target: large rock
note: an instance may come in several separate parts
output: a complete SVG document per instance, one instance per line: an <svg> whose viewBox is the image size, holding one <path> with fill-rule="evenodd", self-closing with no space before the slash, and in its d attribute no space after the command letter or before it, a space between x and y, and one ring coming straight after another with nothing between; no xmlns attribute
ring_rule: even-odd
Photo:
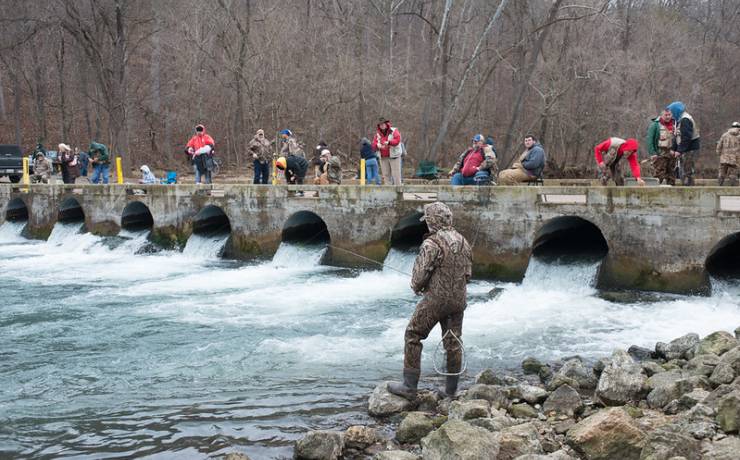
<svg viewBox="0 0 740 460"><path fill-rule="evenodd" d="M535 424L531 422L507 428L501 431L499 439L499 460L512 460L524 454L542 454L544 451L539 436L539 432Z"/></svg>
<svg viewBox="0 0 740 460"><path fill-rule="evenodd" d="M611 406L620 406L632 402L636 402L643 398L647 391L646 383L647 378L642 372L642 368L639 364L635 363L631 356L622 350L618 350L613 353L610 364L603 371L598 382L595 395L604 405Z"/></svg>
<svg viewBox="0 0 740 460"><path fill-rule="evenodd" d="M618 459L622 460L639 459L645 437L645 433L637 426L632 418L622 408L610 408L601 411L581 421L568 431L566 439L569 445L589 460L605 460Z"/></svg>
<svg viewBox="0 0 740 460"><path fill-rule="evenodd" d="M402 443L417 443L425 436L435 429L432 419L424 413L420 412L409 412L400 424L396 432L396 439Z"/></svg>
<svg viewBox="0 0 740 460"><path fill-rule="evenodd" d="M717 331L707 336L702 340L701 340L697 349L697 355L706 354L714 354L719 356L730 350L738 345L738 341L731 333L724 331Z"/></svg>
<svg viewBox="0 0 740 460"><path fill-rule="evenodd" d="M723 354L720 359L720 364L724 363L730 365L733 369L736 376L740 375L740 345Z"/></svg>
<svg viewBox="0 0 740 460"><path fill-rule="evenodd" d="M715 368L718 364L720 359L718 355L712 354L699 354L693 358L686 364L685 369L688 372L692 375L702 375L708 377L710 376Z"/></svg>
<svg viewBox="0 0 740 460"><path fill-rule="evenodd" d="M342 433L333 431L310 431L300 440L296 443L295 450L295 458L302 460L335 460L341 457L344 446Z"/></svg>
<svg viewBox="0 0 740 460"><path fill-rule="evenodd" d="M506 428L520 424L521 421L505 415L498 415L488 418L481 418L469 421L472 425L481 427L492 432L498 432Z"/></svg>
<svg viewBox="0 0 740 460"><path fill-rule="evenodd" d="M420 457L412 453L400 450L395 450L393 451L385 451L377 453L373 458L373 460L420 460Z"/></svg>
<svg viewBox="0 0 740 460"><path fill-rule="evenodd" d="M648 360L653 358L654 351L647 348L638 346L637 345L633 345L628 348L627 353L634 359L638 361L643 361Z"/></svg>
<svg viewBox="0 0 740 460"><path fill-rule="evenodd" d="M739 340L740 342L740 326L738 326L734 331L735 338Z"/></svg>
<svg viewBox="0 0 740 460"><path fill-rule="evenodd" d="M475 380L477 384L496 385L502 385L503 383L502 379L496 375L492 369L485 369L477 375Z"/></svg>
<svg viewBox="0 0 740 460"><path fill-rule="evenodd" d="M567 453L566 451L561 449L555 452L548 454L527 454L516 458L515 460L575 460L575 458Z"/></svg>
<svg viewBox="0 0 740 460"><path fill-rule="evenodd" d="M715 442L707 442L702 447L702 460L737 460L740 449L740 438L736 436L730 436Z"/></svg>
<svg viewBox="0 0 740 460"><path fill-rule="evenodd" d="M508 410L510 414L514 417L518 419L531 418L537 418L537 411L533 407L528 404L524 403L518 404L512 404Z"/></svg>
<svg viewBox="0 0 740 460"><path fill-rule="evenodd" d="M375 428L359 425L351 426L345 431L343 439L346 447L362 450L373 444L377 443L382 439Z"/></svg>
<svg viewBox="0 0 740 460"><path fill-rule="evenodd" d="M511 387L509 393L511 397L523 400L531 404L535 404L540 403L546 399L548 395L548 391L541 387L524 383Z"/></svg>
<svg viewBox="0 0 740 460"><path fill-rule="evenodd" d="M540 361L533 357L528 357L523 360L522 364L522 368L525 374L535 374L535 375L539 374L540 370L544 365Z"/></svg>
<svg viewBox="0 0 740 460"><path fill-rule="evenodd" d="M381 382L373 391L369 399L368 406L368 412L374 416L383 417L409 410L412 406L412 402L402 397L393 394L389 392L387 387L389 382Z"/></svg>
<svg viewBox="0 0 740 460"><path fill-rule="evenodd" d="M662 366L657 363L653 361L646 361L641 363L642 368L644 373L649 377L650 377L658 373L661 373L666 371Z"/></svg>
<svg viewBox="0 0 740 460"><path fill-rule="evenodd" d="M449 411L449 419L465 420L469 420L477 418L488 418L491 414L489 402L483 399L474 399L472 400L462 400L454 401L450 404Z"/></svg>
<svg viewBox="0 0 740 460"><path fill-rule="evenodd" d="M464 395L464 399L471 400L478 400L482 399L488 401L494 409L508 406L508 400L507 393L503 387L493 385L481 384L475 384L468 389Z"/></svg>
<svg viewBox="0 0 740 460"><path fill-rule="evenodd" d="M711 389L708 379L702 376L692 376L674 379L667 379L663 380L648 394L647 399L648 404L653 408L662 408L672 401L677 400L683 395L691 391L696 388ZM665 374L669 374L669 372L651 377L649 380ZM655 382L653 382L647 385L655 385Z"/></svg>
<svg viewBox="0 0 740 460"><path fill-rule="evenodd" d="M583 410L584 406L579 393L574 389L568 385L562 385L552 393L548 397L543 406L543 410L545 414L555 413L563 415L572 416L579 413Z"/></svg>
<svg viewBox="0 0 740 460"><path fill-rule="evenodd" d="M483 428L475 426L460 420L449 420L438 429L421 440L422 452L424 460L496 460L499 452L499 444L496 435Z"/></svg>
<svg viewBox="0 0 740 460"><path fill-rule="evenodd" d="M699 441L695 439L678 425L674 424L669 424L658 428L654 431L650 432L645 440L645 444L640 455L640 460L667 460L673 457L683 457L687 460L700 460L701 456L701 445Z"/></svg>
<svg viewBox="0 0 740 460"><path fill-rule="evenodd" d="M562 367L557 371L553 377L554 381L560 377L562 382L570 384L575 387L569 380L577 382L577 387L584 389L595 389L597 382L596 377L590 369L586 367L580 359L574 358L576 359L570 359L564 362ZM548 388L553 388L554 385L549 385Z"/></svg>
<svg viewBox="0 0 740 460"><path fill-rule="evenodd" d="M727 433L737 433L740 426L740 390L735 390L725 396L720 400L717 412L716 421L722 430Z"/></svg>
<svg viewBox="0 0 740 460"><path fill-rule="evenodd" d="M698 334L693 333L689 333L668 343L658 342L655 349L657 356L670 360L683 358L687 352L691 350L694 346L698 344L700 340Z"/></svg>
<svg viewBox="0 0 740 460"><path fill-rule="evenodd" d="M720 362L714 369L709 379L710 383L714 385L728 384L732 382L735 378L735 374L733 369L731 365L724 363Z"/></svg>

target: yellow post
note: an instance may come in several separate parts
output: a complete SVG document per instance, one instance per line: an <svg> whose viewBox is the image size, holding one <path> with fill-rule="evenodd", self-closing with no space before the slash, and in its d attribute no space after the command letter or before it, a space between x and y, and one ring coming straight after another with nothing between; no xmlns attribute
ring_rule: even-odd
<svg viewBox="0 0 740 460"><path fill-rule="evenodd" d="M277 185L278 181L277 176L276 159L274 158L273 158L272 163L272 185Z"/></svg>
<svg viewBox="0 0 740 460"><path fill-rule="evenodd" d="M122 159L120 156L116 157L117 181L118 184L123 184L123 178L122 163Z"/></svg>
<svg viewBox="0 0 740 460"><path fill-rule="evenodd" d="M361 158L360 163L360 185L366 185L366 160Z"/></svg>
<svg viewBox="0 0 740 460"><path fill-rule="evenodd" d="M22 168L23 168L22 181L24 185L29 185L30 183L29 162L29 161L28 157L23 157Z"/></svg>

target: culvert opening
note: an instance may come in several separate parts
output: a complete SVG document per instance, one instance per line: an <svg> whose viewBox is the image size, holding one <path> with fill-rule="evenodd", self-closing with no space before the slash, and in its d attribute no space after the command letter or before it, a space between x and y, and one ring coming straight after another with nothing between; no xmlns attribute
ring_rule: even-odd
<svg viewBox="0 0 740 460"><path fill-rule="evenodd" d="M213 205L209 205L202 209L195 217L193 221L193 233L199 235L211 236L221 234L227 234L231 232L231 228L229 218L221 208Z"/></svg>
<svg viewBox="0 0 740 460"><path fill-rule="evenodd" d="M58 221L64 223L69 223L84 222L85 218L84 212L79 202L74 198L68 198L60 205L58 217Z"/></svg>
<svg viewBox="0 0 740 460"><path fill-rule="evenodd" d="M552 219L544 224L537 233L533 245L532 256L545 260L576 261L597 261L603 259L608 251L608 245L600 229L592 223L582 218L573 216L565 216Z"/></svg>
<svg viewBox="0 0 740 460"><path fill-rule="evenodd" d="M308 211L300 211L290 216L283 227L282 234L282 241L290 243L311 244L328 244L330 241L330 235L327 227L325 223L319 216L312 212Z"/></svg>
<svg viewBox="0 0 740 460"><path fill-rule="evenodd" d="M740 232L724 237L712 250L706 261L706 269L709 274L716 278L733 279L740 279Z"/></svg>
<svg viewBox="0 0 740 460"><path fill-rule="evenodd" d="M6 208L6 220L12 222L20 222L28 220L28 209L25 203L21 198L15 198L9 202Z"/></svg>
<svg viewBox="0 0 740 460"><path fill-rule="evenodd" d="M419 220L424 214L420 212L416 212L406 216L399 221L393 229L391 233L391 247L406 251L416 249L423 243L424 235L429 232L426 223Z"/></svg>
<svg viewBox="0 0 740 460"><path fill-rule="evenodd" d="M148 207L144 204L138 201L134 201L127 204L123 211L121 221L121 227L126 230L133 231L139 231L148 230L153 227L153 217Z"/></svg>

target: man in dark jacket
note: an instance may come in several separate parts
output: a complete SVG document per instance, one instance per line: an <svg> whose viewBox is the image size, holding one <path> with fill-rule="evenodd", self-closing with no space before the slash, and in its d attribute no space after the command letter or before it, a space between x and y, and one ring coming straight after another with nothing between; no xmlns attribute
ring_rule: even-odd
<svg viewBox="0 0 740 460"><path fill-rule="evenodd" d="M89 149L89 155L94 169L91 183L98 184L102 178L103 184L109 184L109 176L110 158L107 146L103 144L95 142L91 142Z"/></svg>
<svg viewBox="0 0 740 460"><path fill-rule="evenodd" d="M685 109L685 105L679 100L668 105L667 109L671 111L672 116L675 123L675 131L674 150L680 154L681 166L681 176L682 184L686 186L694 186L695 162L700 150L700 134L698 125L690 114Z"/></svg>
<svg viewBox="0 0 740 460"><path fill-rule="evenodd" d="M295 155L289 155L286 157L280 157L276 162L276 167L281 170L285 171L285 176L287 184L303 184L308 167L308 161L303 157Z"/></svg>
<svg viewBox="0 0 740 460"><path fill-rule="evenodd" d="M499 185L516 185L520 183L533 181L541 177L544 169L546 157L545 151L539 142L535 139L533 135L527 135L524 139L524 144L526 149L519 159L511 168L504 170L499 173Z"/></svg>
<svg viewBox="0 0 740 460"><path fill-rule="evenodd" d="M441 325L443 345L447 355L447 375L445 389L446 394L451 397L456 393L462 362L462 327L464 311L466 307L466 286L472 274L472 252L467 240L452 227L452 213L446 205L440 202L425 205L422 220L426 221L430 233L422 244L413 268L411 284L412 290L423 297L416 307L405 333L403 383L392 382L387 387L391 393L410 399L415 398L419 380L422 348L421 340L426 339L437 323Z"/></svg>

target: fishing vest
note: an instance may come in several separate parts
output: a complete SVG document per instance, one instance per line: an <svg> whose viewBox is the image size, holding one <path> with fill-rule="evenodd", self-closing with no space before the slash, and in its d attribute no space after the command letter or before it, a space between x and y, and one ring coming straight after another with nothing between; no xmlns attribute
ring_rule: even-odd
<svg viewBox="0 0 740 460"><path fill-rule="evenodd" d="M627 141L621 138L615 137L610 138L611 143L609 148L607 154L610 160L615 160L618 154L618 149Z"/></svg>
<svg viewBox="0 0 740 460"><path fill-rule="evenodd" d="M688 112L684 112L680 118L676 126L675 134L676 138L676 143L680 145L682 141L681 136L681 132L680 127L683 120L686 119L690 120L693 124L693 135L691 140L697 140L700 136L699 128L697 124L692 117Z"/></svg>
<svg viewBox="0 0 740 460"><path fill-rule="evenodd" d="M659 133L657 145L658 147L663 149L667 148L671 148L673 145L673 138L674 136L672 131L667 128L659 120L657 121L659 128Z"/></svg>

